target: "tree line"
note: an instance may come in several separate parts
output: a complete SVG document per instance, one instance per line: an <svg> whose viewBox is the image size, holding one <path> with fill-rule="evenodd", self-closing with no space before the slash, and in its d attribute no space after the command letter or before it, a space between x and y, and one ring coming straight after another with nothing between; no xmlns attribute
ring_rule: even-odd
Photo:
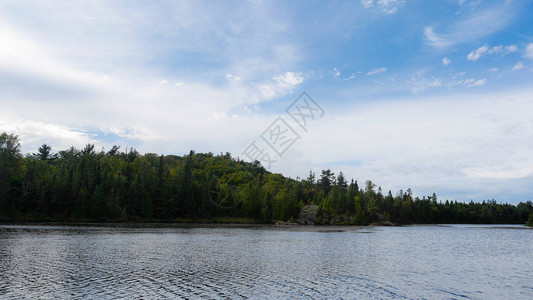
<svg viewBox="0 0 533 300"><path fill-rule="evenodd" d="M18 135L2 133L0 137L0 221L36 221L165 222L194 221L243 221L269 223L275 220L289 221L298 219L299 209L308 205L318 205L317 224L370 224L378 222L388 222L400 224L427 223L472 223L476 224L499 223L518 224L533 223L533 204L530 200L516 205L499 203L494 200L475 202L439 201L435 194L416 198L410 189L405 190L384 192L370 180L361 185L355 180L347 180L342 172L336 175L329 170L322 170L318 176L312 171L306 179L291 179L268 171L257 161L250 163L234 158L230 154L196 153L192 150L187 156L159 155L152 153L141 154L132 148L121 151L120 147L114 146L108 151L98 151L92 143L81 149L73 147L55 153L50 145L44 144L33 154L22 155Z"/></svg>

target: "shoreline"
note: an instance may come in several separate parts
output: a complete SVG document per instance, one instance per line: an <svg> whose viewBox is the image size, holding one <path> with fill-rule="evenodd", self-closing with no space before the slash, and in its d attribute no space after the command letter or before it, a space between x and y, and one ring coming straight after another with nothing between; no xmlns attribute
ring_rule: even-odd
<svg viewBox="0 0 533 300"><path fill-rule="evenodd" d="M504 226L524 226L524 229L533 229L533 228L523 224L440 224L415 224L393 225L395 226L380 224L357 225L351 224L322 224L308 225L296 223L240 223L194 222L92 222L82 221L78 222L66 221L59 222L51 221L0 221L0 226L58 226L81 227L110 228L270 228L283 229L306 228L310 229L315 228L364 228L387 227L451 227L455 225L472 226L480 227L485 226L492 228L500 226L503 228L510 228Z"/></svg>

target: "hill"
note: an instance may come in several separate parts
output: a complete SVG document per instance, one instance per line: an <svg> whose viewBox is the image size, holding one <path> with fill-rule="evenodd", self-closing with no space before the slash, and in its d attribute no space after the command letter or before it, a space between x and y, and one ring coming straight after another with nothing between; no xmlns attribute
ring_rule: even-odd
<svg viewBox="0 0 533 300"><path fill-rule="evenodd" d="M90 144L81 149L72 148L54 153L51 147L44 143L35 154L22 156L18 137L12 134L2 133L0 137L0 221L51 221L140 222L251 222L270 223L276 220L295 221L302 206L318 205L315 224L369 224L377 222L390 222L400 224L423 223L511 223L524 224L533 210L533 205L531 201L514 205L497 203L493 200L488 201L464 203L453 201L438 201L435 194L422 198L414 197L411 190L384 193L371 181L367 180L361 188L356 180L348 181L341 172L337 175L328 170L322 170L318 178L312 171L306 179L293 179L269 172L258 161L251 163L234 158L229 154L196 153L192 151L185 156L148 154L142 155L132 148L122 152L117 145L107 152L95 150L95 146Z"/></svg>

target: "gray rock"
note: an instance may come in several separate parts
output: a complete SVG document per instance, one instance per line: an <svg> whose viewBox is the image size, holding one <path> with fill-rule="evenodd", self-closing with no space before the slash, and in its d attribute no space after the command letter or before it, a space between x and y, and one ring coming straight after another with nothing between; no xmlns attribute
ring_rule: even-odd
<svg viewBox="0 0 533 300"><path fill-rule="evenodd" d="M300 208L299 217L299 223L305 225L314 225L316 221L318 212L319 206L315 205L308 205Z"/></svg>

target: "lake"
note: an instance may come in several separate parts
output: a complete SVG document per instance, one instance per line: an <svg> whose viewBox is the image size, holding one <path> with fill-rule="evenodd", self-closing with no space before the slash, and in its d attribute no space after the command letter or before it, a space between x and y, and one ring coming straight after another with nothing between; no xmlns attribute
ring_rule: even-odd
<svg viewBox="0 0 533 300"><path fill-rule="evenodd" d="M0 299L44 298L57 299L95 298L99 299L166 298L227 298L238 299L253 298L362 299L370 298L417 299L533 299L533 230L520 226L461 225L386 227L250 226L199 228L137 228L61 226L28 226L0 225Z"/></svg>

